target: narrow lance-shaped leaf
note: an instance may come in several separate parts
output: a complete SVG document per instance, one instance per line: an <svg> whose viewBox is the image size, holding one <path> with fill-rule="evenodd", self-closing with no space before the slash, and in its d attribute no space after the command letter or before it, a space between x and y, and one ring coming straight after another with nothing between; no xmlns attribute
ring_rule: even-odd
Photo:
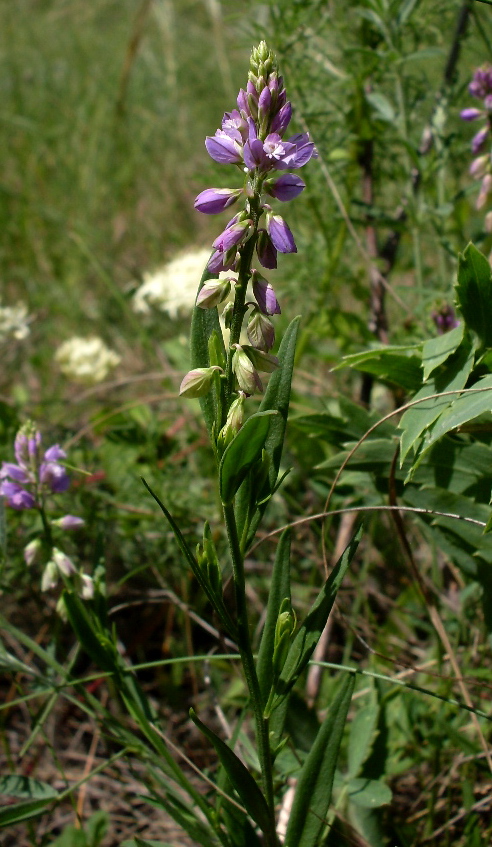
<svg viewBox="0 0 492 847"><path fill-rule="evenodd" d="M257 674L262 696L265 704L269 693L272 680L272 663L276 624L282 602L285 598L290 599L290 559L291 537L290 530L286 530L282 534L277 548L268 598L265 623L262 635L257 662Z"/></svg>
<svg viewBox="0 0 492 847"><path fill-rule="evenodd" d="M278 683L277 690L281 698L291 689L309 661L323 630L349 565L355 554L362 535L362 527L361 525L337 563L301 626L293 641Z"/></svg>
<svg viewBox="0 0 492 847"><path fill-rule="evenodd" d="M320 833L330 804L335 770L344 728L355 684L355 674L351 673L344 678L337 696L330 706L327 717L320 728L315 741L304 763L298 782L285 839L285 847L317 847Z"/></svg>
<svg viewBox="0 0 492 847"><path fill-rule="evenodd" d="M271 819L266 801L252 775L228 745L223 742L217 735L199 720L192 708L189 715L196 725L213 745L218 756L229 777L232 784L242 801L248 813L263 832L271 831Z"/></svg>

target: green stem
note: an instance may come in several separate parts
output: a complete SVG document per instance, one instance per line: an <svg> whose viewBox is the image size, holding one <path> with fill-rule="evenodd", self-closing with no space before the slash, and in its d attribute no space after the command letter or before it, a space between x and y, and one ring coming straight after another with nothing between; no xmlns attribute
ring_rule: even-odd
<svg viewBox="0 0 492 847"><path fill-rule="evenodd" d="M275 825L273 780L273 773L269 739L269 725L268 720L264 718L263 705L250 639L246 599L246 592L243 557L241 553L233 505L223 505L224 517L227 530L231 554L235 591L238 638L238 645L244 672L255 717L258 752L265 798L270 812L271 825L270 832L264 832L266 847L278 847Z"/></svg>

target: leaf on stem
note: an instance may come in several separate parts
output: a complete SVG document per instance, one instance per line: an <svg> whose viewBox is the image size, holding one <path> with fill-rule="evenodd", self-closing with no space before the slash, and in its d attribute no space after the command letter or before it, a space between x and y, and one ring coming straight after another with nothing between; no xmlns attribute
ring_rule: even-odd
<svg viewBox="0 0 492 847"><path fill-rule="evenodd" d="M277 414L273 409L254 414L247 420L224 452L219 469L219 483L221 500L224 505L229 505L233 500L240 486L252 466L261 456L269 431L273 416Z"/></svg>
<svg viewBox="0 0 492 847"><path fill-rule="evenodd" d="M285 530L282 534L277 548L268 598L265 623L262 635L257 662L257 673L264 706L268 698L272 681L272 664L276 625L282 602L286 597L290 600L290 559L291 537L290 530Z"/></svg>
<svg viewBox="0 0 492 847"><path fill-rule="evenodd" d="M473 330L478 336L483 346L487 348L492 348L492 286L491 267L488 260L471 242L459 257L458 274L458 279L455 289L458 306L469 329Z"/></svg>
<svg viewBox="0 0 492 847"><path fill-rule="evenodd" d="M319 730L315 741L302 768L298 783L285 839L285 847L316 847L321 830L330 804L335 770L341 741L355 683L355 673L349 673L344 679L336 698L329 708L328 715Z"/></svg>
<svg viewBox="0 0 492 847"><path fill-rule="evenodd" d="M232 784L242 801L248 813L263 832L269 832L271 828L271 819L267 804L265 799L252 775L228 745L223 742L216 734L200 721L192 708L190 714L191 719L212 744Z"/></svg>

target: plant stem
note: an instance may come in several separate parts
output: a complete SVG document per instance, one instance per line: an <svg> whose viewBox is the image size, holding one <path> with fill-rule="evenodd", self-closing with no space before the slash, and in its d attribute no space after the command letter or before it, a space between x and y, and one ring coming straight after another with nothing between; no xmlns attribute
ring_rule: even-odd
<svg viewBox="0 0 492 847"><path fill-rule="evenodd" d="M250 639L247 610L243 556L240 547L234 510L233 505L223 505L224 515L230 547L235 590L238 640L238 646L255 718L257 743L264 792L266 801L270 812L271 824L270 831L264 833L267 847L278 847L275 827L273 779L272 763L269 740L269 727L268 720L264 718L263 706Z"/></svg>

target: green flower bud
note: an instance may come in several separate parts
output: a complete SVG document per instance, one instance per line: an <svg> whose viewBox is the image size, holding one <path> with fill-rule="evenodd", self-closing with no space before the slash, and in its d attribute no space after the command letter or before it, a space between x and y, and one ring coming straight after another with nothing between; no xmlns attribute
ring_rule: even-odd
<svg viewBox="0 0 492 847"><path fill-rule="evenodd" d="M226 423L219 432L218 441L218 445L223 452L227 446L231 443L235 436L239 431L244 421L244 408L245 396L241 393L237 399L233 401L228 413Z"/></svg>
<svg viewBox="0 0 492 847"><path fill-rule="evenodd" d="M247 345L242 346L243 351L251 361L255 368L263 372L273 372L279 365L277 357Z"/></svg>
<svg viewBox="0 0 492 847"><path fill-rule="evenodd" d="M251 359L240 345L235 345L235 351L233 355L232 364L233 371L237 379L240 390L249 395L254 394L256 390L262 391L263 387L257 371Z"/></svg>
<svg viewBox="0 0 492 847"><path fill-rule="evenodd" d="M267 352L273 347L275 340L275 331L272 323L267 316L263 315L259 310L254 309L247 327L247 332L248 338L254 348Z"/></svg>
<svg viewBox="0 0 492 847"><path fill-rule="evenodd" d="M215 372L223 370L218 366L214 366L207 368L196 368L187 373L181 383L179 394L186 397L195 398L205 395L209 391L212 386Z"/></svg>
<svg viewBox="0 0 492 847"><path fill-rule="evenodd" d="M229 295L231 288L231 283L230 279L220 280L212 279L205 282L197 295L196 304L200 308L205 309L214 308L225 300Z"/></svg>
<svg viewBox="0 0 492 847"><path fill-rule="evenodd" d="M285 663L296 626L296 618L289 599L285 598L282 602L276 624L272 665L272 669L274 680L278 679Z"/></svg>
<svg viewBox="0 0 492 847"><path fill-rule="evenodd" d="M47 564L43 572L41 582L41 590L44 592L54 588L57 586L59 577L59 570L56 563L54 561L50 560Z"/></svg>

